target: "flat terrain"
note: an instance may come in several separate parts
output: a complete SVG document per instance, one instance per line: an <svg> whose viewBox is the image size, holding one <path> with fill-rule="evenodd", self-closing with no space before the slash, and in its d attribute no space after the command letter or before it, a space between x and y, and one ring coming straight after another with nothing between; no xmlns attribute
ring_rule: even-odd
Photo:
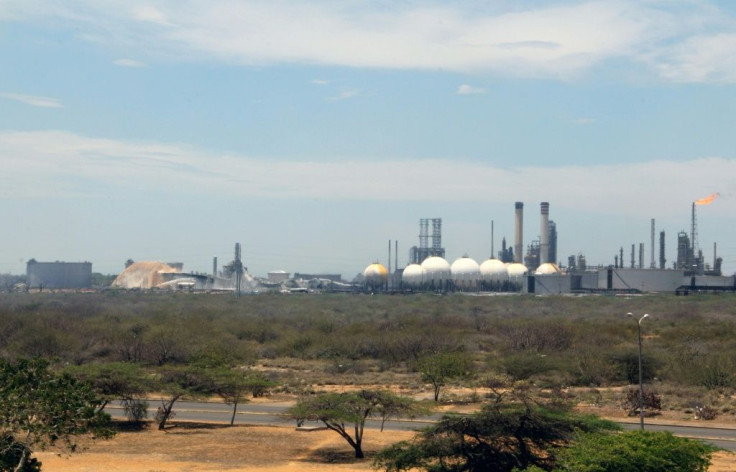
<svg viewBox="0 0 736 472"><path fill-rule="evenodd" d="M80 472L117 471L162 472L186 471L197 472L232 471L295 472L300 471L332 471L339 472L371 470L371 453L388 444L413 437L411 432L367 432L365 439L366 460L357 460L352 457L352 450L336 433L329 431L298 431L290 427L221 426L190 423L180 423L166 433L151 429L135 432L121 432L111 440L87 444L88 448L71 456L60 456L50 451L37 454L46 472ZM736 469L736 454L721 452L715 456L710 472L730 472Z"/></svg>

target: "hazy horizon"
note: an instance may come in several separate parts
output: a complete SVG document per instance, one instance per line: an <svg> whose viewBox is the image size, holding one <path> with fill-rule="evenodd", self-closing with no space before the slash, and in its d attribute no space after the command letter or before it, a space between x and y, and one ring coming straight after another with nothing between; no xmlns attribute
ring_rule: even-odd
<svg viewBox="0 0 736 472"><path fill-rule="evenodd" d="M656 264L660 231L665 230L668 269L676 257L678 231L690 232L691 202L718 192L720 198L697 209L698 243L710 265L715 242L726 274L736 273L736 213L734 209L736 94L736 5L726 1L545 1L437 2L157 0L130 2L7 0L0 5L0 49L5 67L0 77L0 162L3 166L0 214L7 227L0 234L0 273L24 273L26 261L91 261L95 272L119 273L127 259L183 262L186 271L210 272L214 255L222 264L232 260L234 242L242 243L244 263L255 276L271 271L340 273L349 280L375 260L387 264L388 240L399 240L399 266L406 266L410 246L418 245L419 219L441 217L448 261L467 254L480 262L491 255L491 220L497 253L503 236L513 245L514 201L524 201L524 246L539 236L539 202L547 201L558 232L558 260L582 253L590 265L611 265L621 246L628 267L631 245L645 244L644 267L650 264L650 218L656 219Z"/></svg>

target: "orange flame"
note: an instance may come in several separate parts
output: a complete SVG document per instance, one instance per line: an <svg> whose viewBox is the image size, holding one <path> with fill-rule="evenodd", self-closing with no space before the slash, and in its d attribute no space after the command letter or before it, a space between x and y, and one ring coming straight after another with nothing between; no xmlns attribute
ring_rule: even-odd
<svg viewBox="0 0 736 472"><path fill-rule="evenodd" d="M719 195L719 193L715 193L703 198L695 201L694 203L697 205L707 205L713 202Z"/></svg>

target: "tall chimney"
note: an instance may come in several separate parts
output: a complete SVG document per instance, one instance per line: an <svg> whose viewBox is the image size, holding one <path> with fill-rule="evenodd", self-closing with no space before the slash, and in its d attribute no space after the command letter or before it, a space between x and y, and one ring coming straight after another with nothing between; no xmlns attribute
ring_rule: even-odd
<svg viewBox="0 0 736 472"><path fill-rule="evenodd" d="M661 230L660 234L660 238L659 259L659 268L661 269L665 269L666 264L665 253L665 232Z"/></svg>
<svg viewBox="0 0 736 472"><path fill-rule="evenodd" d="M639 269L643 269L644 261L644 243L640 243L639 248Z"/></svg>
<svg viewBox="0 0 736 472"><path fill-rule="evenodd" d="M656 268L655 255L655 219L651 218L651 259L650 266L651 270Z"/></svg>
<svg viewBox="0 0 736 472"><path fill-rule="evenodd" d="M634 267L635 269L635 244L632 244L631 247L631 261L630 261L632 270Z"/></svg>
<svg viewBox="0 0 736 472"><path fill-rule="evenodd" d="M218 261L216 256L214 256L213 259L213 281L217 276L217 269Z"/></svg>
<svg viewBox="0 0 736 472"><path fill-rule="evenodd" d="M540 265L549 262L549 202L542 202L540 206L541 208L540 242Z"/></svg>
<svg viewBox="0 0 736 472"><path fill-rule="evenodd" d="M514 262L521 263L523 259L523 202L515 202L515 233L514 256Z"/></svg>

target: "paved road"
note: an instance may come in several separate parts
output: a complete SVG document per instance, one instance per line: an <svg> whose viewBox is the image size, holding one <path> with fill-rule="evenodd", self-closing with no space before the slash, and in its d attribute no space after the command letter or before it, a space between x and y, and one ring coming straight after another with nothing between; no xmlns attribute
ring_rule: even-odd
<svg viewBox="0 0 736 472"><path fill-rule="evenodd" d="M235 424L247 424L284 426L295 425L295 421L286 417L284 412L292 403L282 402L271 403L246 403L238 406ZM646 423L645 428L652 431L669 431L678 436L700 439L726 450L736 451L736 429L708 427L650 424ZM175 420L194 421L210 423L229 423L232 413L232 406L215 402L192 402L178 401L173 408L176 413ZM417 430L439 419L440 414L435 414L431 416L414 420L391 420L386 422L384 429L389 430ZM106 411L116 418L123 418L123 412L121 407L117 403L107 406ZM628 423L620 423L625 430L639 429L639 423ZM365 425L370 428L380 429L380 421L369 420ZM151 417L158 406L157 401L149 401L149 412Z"/></svg>

